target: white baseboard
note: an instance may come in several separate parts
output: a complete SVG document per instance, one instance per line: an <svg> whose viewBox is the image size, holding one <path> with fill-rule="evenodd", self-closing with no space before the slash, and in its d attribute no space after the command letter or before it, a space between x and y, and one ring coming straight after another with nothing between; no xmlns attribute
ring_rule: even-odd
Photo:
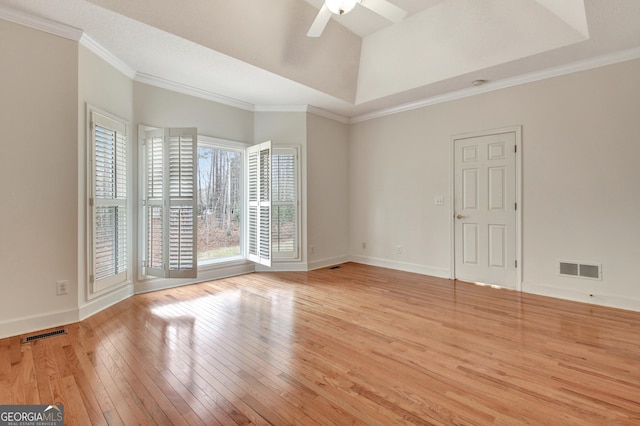
<svg viewBox="0 0 640 426"><path fill-rule="evenodd" d="M294 261L290 262L284 261L272 261L271 267L268 267L260 265L256 265L255 270L257 272L293 272L308 271L308 266L306 262Z"/></svg>
<svg viewBox="0 0 640 426"><path fill-rule="evenodd" d="M225 278L254 272L255 268L254 264L250 262L243 262L226 265L219 265L214 269L206 270L206 269L199 271L197 279L166 279L158 278L150 279L136 283L134 287L135 294L143 293L162 290L202 282Z"/></svg>
<svg viewBox="0 0 640 426"><path fill-rule="evenodd" d="M115 304L132 296L133 294L133 285L129 284L95 299L91 300L79 308L79 320L81 321Z"/></svg>
<svg viewBox="0 0 640 426"><path fill-rule="evenodd" d="M347 255L343 255L345 256L340 256L329 258L317 260L313 261L308 264L308 270L314 270L332 266L348 262L352 259Z"/></svg>
<svg viewBox="0 0 640 426"><path fill-rule="evenodd" d="M0 323L0 339L34 332L78 322L79 318L78 313L78 309L74 308L72 309L14 319Z"/></svg>
<svg viewBox="0 0 640 426"><path fill-rule="evenodd" d="M438 268L405 262L400 262L386 259L374 258L362 256L351 256L350 261L368 265L381 267L426 275L442 278L450 278L450 272L448 268Z"/></svg>
<svg viewBox="0 0 640 426"><path fill-rule="evenodd" d="M640 300L627 297L622 297L614 295L580 292L573 290L559 288L536 284L529 282L522 282L522 291L527 293L585 303L615 308L636 311L640 311Z"/></svg>
<svg viewBox="0 0 640 426"><path fill-rule="evenodd" d="M317 260L310 262L302 262L298 261L294 262L278 261L273 261L270 268L258 265L256 265L256 272L304 272L344 263L350 260L349 256L346 255Z"/></svg>

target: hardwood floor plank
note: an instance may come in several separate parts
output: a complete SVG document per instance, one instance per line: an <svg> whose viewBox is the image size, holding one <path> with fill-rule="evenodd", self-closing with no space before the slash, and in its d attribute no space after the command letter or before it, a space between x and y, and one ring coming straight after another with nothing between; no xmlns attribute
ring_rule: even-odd
<svg viewBox="0 0 640 426"><path fill-rule="evenodd" d="M20 362L11 367L22 376L22 380L23 386L22 391L24 394L24 404L40 404L34 361L33 353L31 345L22 345L21 348L23 355Z"/></svg>
<svg viewBox="0 0 640 426"><path fill-rule="evenodd" d="M152 418L155 413L152 406L150 411L145 405L145 402L149 400L149 394L142 386L138 386L137 381L129 378L130 372L123 369L121 359L107 340L104 340L102 350L98 352L98 357L97 361L99 364L96 368L101 372L101 376L107 378L111 379L107 388L114 401L120 417L125 424L153 424L157 422Z"/></svg>
<svg viewBox="0 0 640 426"><path fill-rule="evenodd" d="M0 340L0 402L5 403L64 403L68 424L309 425L385 425L397 424L442 425L549 425L640 424L640 313L572 302L363 265L348 263L336 269L286 273L257 273L163 291L136 295L68 328L70 333L22 345L19 337Z"/></svg>
<svg viewBox="0 0 640 426"><path fill-rule="evenodd" d="M55 400L53 396L52 385L50 381L50 369L47 367L52 364L53 359L46 351L46 345L41 341L38 341L30 343L32 350L34 362L35 376L37 387L39 404L55 404L60 402Z"/></svg>
<svg viewBox="0 0 640 426"><path fill-rule="evenodd" d="M78 384L73 376L63 376L61 380L62 384L61 389L63 397L61 401L65 408L65 424L81 426L90 424L94 425L106 424L103 419L97 418L95 417L92 419L87 412L87 408L80 393L79 385Z"/></svg>
<svg viewBox="0 0 640 426"><path fill-rule="evenodd" d="M106 391L103 384L95 372L91 363L86 359L82 353L78 354L73 346L70 345L63 348L72 372L74 380L77 383L83 403L91 420L91 425L104 424L122 424L119 418L114 418L112 414L115 410L113 404Z"/></svg>

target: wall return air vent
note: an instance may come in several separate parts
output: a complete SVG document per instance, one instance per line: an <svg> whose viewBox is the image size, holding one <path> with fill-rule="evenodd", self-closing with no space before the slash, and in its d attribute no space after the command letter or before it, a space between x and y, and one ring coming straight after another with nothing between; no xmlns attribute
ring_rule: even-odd
<svg viewBox="0 0 640 426"><path fill-rule="evenodd" d="M602 266L598 264L587 264L583 263L571 262L559 261L559 271L560 275L565 276L600 280L602 278Z"/></svg>

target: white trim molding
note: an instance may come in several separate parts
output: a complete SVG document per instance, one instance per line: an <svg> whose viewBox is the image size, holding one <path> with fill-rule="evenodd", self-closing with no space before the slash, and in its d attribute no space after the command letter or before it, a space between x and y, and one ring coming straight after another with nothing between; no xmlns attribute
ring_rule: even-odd
<svg viewBox="0 0 640 426"><path fill-rule="evenodd" d="M84 32L79 40L79 44L85 47L99 57L130 79L134 79L136 75L136 71L105 48Z"/></svg>
<svg viewBox="0 0 640 426"><path fill-rule="evenodd" d="M166 79L143 73L138 72L135 76L134 81L176 92L200 98L221 104L252 112L255 111L255 106L250 103L234 99L218 94L204 90L174 82Z"/></svg>
<svg viewBox="0 0 640 426"><path fill-rule="evenodd" d="M79 316L78 309L74 308L72 309L64 310L38 315L13 319L0 323L0 339L16 336L74 323L79 322Z"/></svg>
<svg viewBox="0 0 640 426"><path fill-rule="evenodd" d="M632 60L640 59L640 48L633 48L610 54L571 63L564 65L500 80L489 82L479 87L472 87L446 93L417 101L411 102L353 117L349 121L349 123L356 123L425 107L473 96L484 93L569 74Z"/></svg>
<svg viewBox="0 0 640 426"><path fill-rule="evenodd" d="M408 272L431 276L448 279L450 278L450 269L435 267L406 262L400 262L392 260L377 258L362 256L351 256L350 261L357 263L374 266L386 268Z"/></svg>
<svg viewBox="0 0 640 426"><path fill-rule="evenodd" d="M564 289L526 281L522 283L522 292L542 296L572 301L633 311L640 312L640 299L631 298L624 296L620 296L609 294L601 294L593 292L583 291L579 291L571 289Z"/></svg>
<svg viewBox="0 0 640 426"><path fill-rule="evenodd" d="M75 41L79 41L83 34L83 30L57 22L44 18L15 10L0 5L0 19L2 19L51 34Z"/></svg>
<svg viewBox="0 0 640 426"><path fill-rule="evenodd" d="M134 288L136 294L144 293L161 290L209 281L221 279L255 272L255 268L253 262L244 261L240 262L232 262L226 265L220 265L214 269L199 271L197 279L176 279L152 278L135 283Z"/></svg>
<svg viewBox="0 0 640 426"><path fill-rule="evenodd" d="M295 105L273 106L256 105L254 109L255 112L303 112L312 114L339 122L344 124L348 124L349 120L347 117L334 113L325 110L311 105Z"/></svg>
<svg viewBox="0 0 640 426"><path fill-rule="evenodd" d="M133 289L133 285L130 283L126 285L97 298L92 299L80 307L78 316L80 321L88 318L103 310L108 308L134 295Z"/></svg>
<svg viewBox="0 0 640 426"><path fill-rule="evenodd" d="M346 255L342 256L335 257L316 260L309 262L307 267L309 271L337 265L351 261L350 256Z"/></svg>
<svg viewBox="0 0 640 426"><path fill-rule="evenodd" d="M336 121L344 124L348 124L351 122L347 117L327 111L326 110L309 105L307 108L307 112L315 115Z"/></svg>

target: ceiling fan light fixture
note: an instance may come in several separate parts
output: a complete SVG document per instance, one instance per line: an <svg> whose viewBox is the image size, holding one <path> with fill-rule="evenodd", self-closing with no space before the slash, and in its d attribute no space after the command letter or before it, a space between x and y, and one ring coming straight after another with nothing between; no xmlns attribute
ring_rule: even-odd
<svg viewBox="0 0 640 426"><path fill-rule="evenodd" d="M325 4L328 9L333 13L338 15L342 15L350 12L360 0L325 0Z"/></svg>

